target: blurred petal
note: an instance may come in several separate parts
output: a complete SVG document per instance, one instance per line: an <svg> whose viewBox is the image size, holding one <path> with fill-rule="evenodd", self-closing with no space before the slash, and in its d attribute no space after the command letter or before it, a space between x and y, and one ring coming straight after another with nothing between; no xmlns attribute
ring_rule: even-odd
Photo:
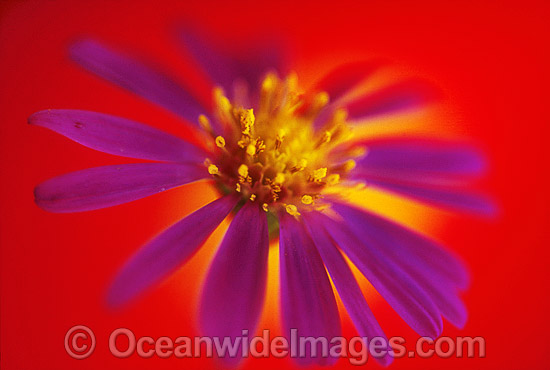
<svg viewBox="0 0 550 370"><path fill-rule="evenodd" d="M381 115L398 113L418 108L434 100L437 95L434 88L421 81L410 80L385 87L352 101L346 105L349 114L348 119L354 121L370 118Z"/></svg>
<svg viewBox="0 0 550 370"><path fill-rule="evenodd" d="M469 275L464 263L456 255L434 241L414 231L396 223L361 209L341 203L333 202L332 207L344 220L353 231L368 233L379 240L385 240L392 245L392 251L403 259L419 265L423 269L455 284L461 289L465 289L469 283Z"/></svg>
<svg viewBox="0 0 550 370"><path fill-rule="evenodd" d="M83 40L72 45L70 52L72 59L91 72L105 79L141 96L179 115L197 126L197 120L200 114L204 113L204 109L194 97L172 77L156 66L148 65L114 50L94 40Z"/></svg>
<svg viewBox="0 0 550 370"><path fill-rule="evenodd" d="M314 215L308 214L303 215L304 220L317 249L318 250L342 301L361 337L367 337L366 346L370 349L369 342L376 337L383 338L384 343L388 344L388 340L369 307L353 274L347 263L331 238L327 235L325 231L316 227L316 221ZM375 352L370 354L384 366L388 366L393 360L388 351L385 356L378 356Z"/></svg>
<svg viewBox="0 0 550 370"><path fill-rule="evenodd" d="M442 323L439 311L433 302L416 283L411 279L403 271L390 261L385 260L376 250L370 247L370 240L362 240L354 236L353 233L345 223L332 220L325 215L318 213L318 221L328 232L347 255L374 287L404 320L414 330L420 335L435 338L439 336L442 330Z"/></svg>
<svg viewBox="0 0 550 370"><path fill-rule="evenodd" d="M362 61L346 63L339 66L332 70L321 78L314 86L311 90L315 91L324 91L328 93L331 102L335 101L357 86L376 71L383 63L379 60L366 60Z"/></svg>
<svg viewBox="0 0 550 370"><path fill-rule="evenodd" d="M469 284L469 275L463 263L457 258L432 241L406 228L368 212L336 202L332 207L342 218L360 240L369 240L369 248L375 249L380 256L393 262L413 279L433 300L444 316L454 325L458 327L463 327L467 318L466 308L458 296L457 287L464 288Z"/></svg>
<svg viewBox="0 0 550 370"><path fill-rule="evenodd" d="M496 209L492 201L485 196L473 193L469 193L462 189L445 188L433 186L412 184L401 184L386 180L377 178L364 176L363 179L369 185L393 192L423 202L446 208L488 216L492 216L496 213Z"/></svg>
<svg viewBox="0 0 550 370"><path fill-rule="evenodd" d="M357 162L355 171L383 178L406 181L426 182L430 180L463 178L481 175L486 167L485 161L481 153L475 147L457 143L419 139L389 139L391 140L366 141L358 144L366 146L368 150L367 155Z"/></svg>
<svg viewBox="0 0 550 370"><path fill-rule="evenodd" d="M151 160L200 163L205 157L197 147L183 140L146 125L131 120L100 113L77 110L46 110L35 113L29 118L29 123L48 128L83 145L102 152L126 157Z"/></svg>
<svg viewBox="0 0 550 370"><path fill-rule="evenodd" d="M341 335L341 330L338 311L333 291L320 255L304 227L291 216L284 214L280 216L280 231L281 297L283 324L283 330L288 336L291 329L297 329L298 337L324 337L329 341L334 337ZM332 364L334 358L323 358L318 350L316 357L312 357L309 348L305 357L295 359L304 365L315 362L322 365Z"/></svg>
<svg viewBox="0 0 550 370"><path fill-rule="evenodd" d="M130 301L151 286L161 281L189 259L236 205L238 198L229 196L225 196L201 208L170 227L144 246L129 260L116 277L110 289L108 296L108 303L113 306L120 306Z"/></svg>
<svg viewBox="0 0 550 370"><path fill-rule="evenodd" d="M178 29L178 36L186 48L204 69L214 83L224 88L226 94L233 92L234 83L239 79L243 79L251 89L255 89L263 75L270 70L282 72L283 64L282 49L277 42L260 42L249 41L246 46L246 50L240 50L238 46L233 45L231 54L228 48L223 49L213 41L213 36L202 32L196 27L184 25Z"/></svg>
<svg viewBox="0 0 550 370"><path fill-rule="evenodd" d="M198 165L169 163L138 163L97 167L73 172L50 179L38 185L35 189L35 200L38 206L47 211L60 213L85 211L103 208L129 202L185 184L205 178L207 173L203 167Z"/></svg>
<svg viewBox="0 0 550 370"><path fill-rule="evenodd" d="M251 334L255 333L262 310L265 294L269 245L268 228L266 214L256 203L247 202L236 215L219 249L209 270L203 290L200 309L200 323L204 334L211 337L215 336L236 338L242 336L242 331L246 329ZM230 363L238 362L241 358L239 355L236 359L227 357L224 360Z"/></svg>

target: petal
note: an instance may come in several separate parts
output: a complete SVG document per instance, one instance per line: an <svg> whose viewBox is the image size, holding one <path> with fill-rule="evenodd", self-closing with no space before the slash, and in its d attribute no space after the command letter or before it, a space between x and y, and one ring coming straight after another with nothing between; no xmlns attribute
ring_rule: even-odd
<svg viewBox="0 0 550 370"><path fill-rule="evenodd" d="M318 221L325 229L376 289L405 321L408 325L420 335L435 338L440 335L442 328L442 323L439 311L433 302L413 280L394 264L386 260L370 247L370 240L361 240L357 238L345 223L334 221L323 214L319 214Z"/></svg>
<svg viewBox="0 0 550 370"><path fill-rule="evenodd" d="M283 48L272 40L249 41L243 51L236 45L231 45L232 50L223 50L220 45L215 45L213 37L199 30L195 27L185 25L178 28L178 36L182 43L215 83L223 87L226 93L233 93L234 83L242 78L252 90L256 88L263 75L270 70L283 71ZM245 58L239 58L242 54ZM268 49L264 45L269 45Z"/></svg>
<svg viewBox="0 0 550 370"><path fill-rule="evenodd" d="M392 243L392 250L403 259L419 265L423 269L453 283L463 290L469 285L469 274L463 262L456 255L437 243L408 228L361 209L338 202L333 202L332 207L344 220L351 229L357 232L363 230L379 240L387 239L387 243Z"/></svg>
<svg viewBox="0 0 550 370"><path fill-rule="evenodd" d="M53 178L38 185L35 189L35 200L38 206L47 211L60 213L85 211L103 208L128 202L138 199L204 178L207 173L203 167L198 165L169 163L139 163L135 164L114 165L91 168L70 173Z"/></svg>
<svg viewBox="0 0 550 370"><path fill-rule="evenodd" d="M212 80L216 84L224 88L226 92L232 91L233 83L238 76L234 60L217 48L213 43L210 37L202 33L195 27L185 25L178 28L177 35L179 39L185 47L202 67Z"/></svg>
<svg viewBox="0 0 550 370"><path fill-rule="evenodd" d="M454 325L458 327L464 327L467 317L466 308L457 295L457 286L463 288L467 286L469 282L468 273L463 263L457 258L432 241L425 238L414 232L366 211L342 204L333 204L333 209L338 212L360 240L369 240L369 247L373 249L387 261L391 261L414 280L434 302L443 315Z"/></svg>
<svg viewBox="0 0 550 370"><path fill-rule="evenodd" d="M200 149L185 141L144 124L122 118L100 113L78 110L45 110L33 114L29 119L28 123L48 128L83 145L102 152L126 157L151 160L199 163L204 157Z"/></svg>
<svg viewBox="0 0 550 370"><path fill-rule="evenodd" d="M399 113L397 112L407 111L421 107L421 106L434 100L438 96L434 88L421 81L410 80L385 87L352 101L345 106L348 111L349 120L360 120L370 118L381 115Z"/></svg>
<svg viewBox="0 0 550 370"><path fill-rule="evenodd" d="M312 89L314 91L323 91L327 92L332 102L336 101L352 89L356 87L368 77L372 75L383 63L379 60L363 60L365 61L352 62L341 65L332 70L324 76L316 83Z"/></svg>
<svg viewBox="0 0 550 370"><path fill-rule="evenodd" d="M486 168L486 164L482 154L475 147L464 144L441 141L418 139L395 139L391 140L368 141L357 144L366 146L368 150L367 155L357 162L356 171L368 175L400 181L417 182L421 183L430 181L478 176L482 174Z"/></svg>
<svg viewBox="0 0 550 370"><path fill-rule="evenodd" d="M316 221L314 215L308 213L303 216L304 220L317 249L318 250L342 301L361 337L367 338L366 345L370 349L369 343L374 337L382 338L387 346L388 340L369 307L353 274L347 263L331 238L327 235L325 231L316 227ZM384 366L388 366L393 360L389 352L382 356L371 352L371 355Z"/></svg>
<svg viewBox="0 0 550 370"><path fill-rule="evenodd" d="M143 292L169 275L190 258L236 205L239 199L229 196L225 196L201 208L170 227L141 248L126 264L119 273L112 284L108 294L108 301L111 306L119 306L127 303Z"/></svg>
<svg viewBox="0 0 550 370"><path fill-rule="evenodd" d="M94 40L82 40L72 45L70 53L72 59L91 72L173 112L193 123L198 125L197 119L205 110L195 98L171 76L164 72L158 67L144 63L116 51Z"/></svg>
<svg viewBox="0 0 550 370"><path fill-rule="evenodd" d="M368 185L372 186L395 193L423 202L446 208L478 214L491 217L496 214L496 208L492 201L483 195L467 192L463 189L447 188L436 186L397 183L384 179L380 179L365 176L363 180L367 181Z"/></svg>
<svg viewBox="0 0 550 370"><path fill-rule="evenodd" d="M236 338L242 336L242 330L248 330L250 334L255 333L259 320L264 300L267 277L267 266L269 246L268 228L266 214L256 203L247 202L236 215L229 228L209 270L203 290L200 309L200 324L205 335L212 337L216 336ZM224 358L229 363L238 362L238 358Z"/></svg>
<svg viewBox="0 0 550 370"><path fill-rule="evenodd" d="M284 214L280 216L280 245L281 301L284 332L288 334L293 329L297 329L297 337L323 337L329 340L341 334L341 330L338 311L333 291L320 255L304 227L291 216ZM317 354L314 358L308 347L305 356L296 359L305 365L314 362L321 364L330 364L335 359L322 357L318 350Z"/></svg>

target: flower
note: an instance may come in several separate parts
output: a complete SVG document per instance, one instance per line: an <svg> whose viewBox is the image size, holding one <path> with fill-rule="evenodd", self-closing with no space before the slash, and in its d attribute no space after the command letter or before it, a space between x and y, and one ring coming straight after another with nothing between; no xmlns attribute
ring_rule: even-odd
<svg viewBox="0 0 550 370"><path fill-rule="evenodd" d="M341 331L336 301L327 271L361 337L386 337L367 304L344 255L358 268L410 327L420 335L435 338L442 332L442 316L459 328L466 323L466 309L457 293L468 286L468 273L460 260L431 239L346 201L345 194L363 183L438 206L489 213L492 207L482 197L462 191L457 185L483 173L483 159L474 148L460 144L422 139L355 140L352 127L370 118L414 108L432 98L431 90L417 81L402 82L350 100L348 92L375 71L380 63L370 61L347 64L326 75L309 91L302 95L295 74L280 76L281 64L278 56L258 51L253 61L236 61L214 48L198 34L189 30L181 34L186 47L217 85L213 90L214 105L210 110L164 72L92 40L78 41L71 50L73 59L92 72L174 112L193 123L207 143L203 148L138 122L99 113L76 110L48 110L34 113L28 123L51 129L83 145L110 154L152 161L84 169L48 180L35 188L36 204L50 212L77 212L109 207L203 179L210 179L220 192L220 198L180 220L144 246L125 265L111 287L108 301L115 306L128 302L185 263L228 215L235 215L211 265L201 299L200 324L206 335L236 337L244 330L254 333L257 327L265 295L270 234L279 235L280 245L282 321L285 331L296 327L302 336L337 337ZM390 353L376 359L385 366L392 361ZM326 359L309 357L303 361L331 362Z"/></svg>

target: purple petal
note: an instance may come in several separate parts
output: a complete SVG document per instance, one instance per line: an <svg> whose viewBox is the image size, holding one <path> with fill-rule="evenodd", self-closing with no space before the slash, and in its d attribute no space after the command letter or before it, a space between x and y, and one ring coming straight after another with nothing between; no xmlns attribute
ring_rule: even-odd
<svg viewBox="0 0 550 370"><path fill-rule="evenodd" d="M463 144L440 141L416 139L396 139L398 140L372 141L361 143L368 148L367 155L357 162L356 171L381 178L386 178L398 181L425 182L432 180L462 177L478 176L484 172L486 166L483 156L476 148Z"/></svg>
<svg viewBox="0 0 550 370"><path fill-rule="evenodd" d="M213 43L210 37L200 32L196 27L183 26L178 29L177 36L185 47L203 68L212 80L218 85L224 88L225 92L231 92L233 87L233 83L237 78L237 72L234 60L220 50Z"/></svg>
<svg viewBox="0 0 550 370"><path fill-rule="evenodd" d="M495 205L485 196L473 193L469 193L462 189L449 188L445 188L434 186L411 184L401 184L392 182L385 179L380 179L364 176L363 180L367 181L368 185L372 186L403 195L421 202L429 203L434 205L491 217L495 215L496 211Z"/></svg>
<svg viewBox="0 0 550 370"><path fill-rule="evenodd" d="M139 163L135 164L114 165L91 168L70 173L50 179L38 185L35 189L35 200L38 206L47 211L60 213L85 211L103 208L129 202L185 184L205 178L207 173L203 167L198 165L169 163Z"/></svg>
<svg viewBox="0 0 550 370"><path fill-rule="evenodd" d="M390 114L407 111L421 107L421 106L434 100L437 96L435 90L424 82L411 80L395 84L381 89L354 100L346 105L349 114L348 116L350 120L357 120L370 118L381 115Z"/></svg>
<svg viewBox="0 0 550 370"><path fill-rule="evenodd" d="M320 255L304 227L291 216L284 214L279 217L280 225L281 301L282 306L283 328L284 332L290 333L291 329L297 329L297 337L324 337L330 341L333 337L340 336L341 330L338 311L335 300L333 291ZM316 362L321 365L331 364L335 359L328 357L321 357L320 348L314 358L308 345L306 356L297 359L300 363L305 364Z"/></svg>
<svg viewBox="0 0 550 370"><path fill-rule="evenodd" d="M131 120L100 113L77 110L46 110L35 113L29 118L29 123L48 128L83 145L102 152L126 157L151 160L200 163L205 155L197 147L183 140L146 125Z"/></svg>
<svg viewBox="0 0 550 370"><path fill-rule="evenodd" d="M270 40L249 41L244 50L240 50L238 45L232 45L231 52L214 43L214 37L198 30L198 28L190 26L183 26L178 29L178 36L182 43L215 83L223 87L226 93L232 92L235 82L240 79L244 80L250 89L255 89L263 75L270 70L282 72L283 64L283 50L277 43ZM268 49L264 45L269 45Z"/></svg>
<svg viewBox="0 0 550 370"><path fill-rule="evenodd" d="M458 296L457 287L464 288L469 284L469 278L468 273L463 263L457 258L432 241L406 228L368 212L336 202L332 208L338 212L360 240L369 240L369 248L374 249L387 261L391 261L414 280L434 302L445 317L454 325L458 327L464 327L467 317L466 308Z"/></svg>
<svg viewBox="0 0 550 370"><path fill-rule="evenodd" d="M434 241L414 231L396 223L361 209L341 203L333 202L331 207L342 216L346 223L353 231L368 233L379 240L383 240L392 245L391 250L404 259L418 265L423 269L455 284L461 289L465 289L469 283L469 274L464 264L459 257Z"/></svg>
<svg viewBox="0 0 550 370"><path fill-rule="evenodd" d="M331 101L336 101L352 89L357 86L376 71L383 63L379 60L364 60L366 61L353 62L347 63L339 66L334 69L321 78L314 86L313 91L324 91L328 93Z"/></svg>
<svg viewBox="0 0 550 370"><path fill-rule="evenodd" d="M239 199L229 196L225 196L201 208L170 227L141 248L124 266L115 279L109 291L108 301L111 306L119 306L127 303L143 292L169 275L186 262L198 249L235 206Z"/></svg>
<svg viewBox="0 0 550 370"><path fill-rule="evenodd" d="M317 223L322 225L342 249L376 289L405 321L408 325L420 335L435 338L440 335L442 328L442 323L439 310L423 290L398 267L390 261L386 261L376 250L370 247L370 240L361 240L354 236L346 223L334 221L323 214L317 213Z"/></svg>
<svg viewBox="0 0 550 370"><path fill-rule="evenodd" d="M375 337L382 338L387 345L388 340L369 307L353 274L344 258L334 243L325 231L316 227L315 218L308 214L304 214L303 218L314 242L326 266L334 284L349 314L361 337L368 338L365 345L369 346L369 342ZM388 352L383 356L371 352L371 355L384 366L388 366L392 362L393 358ZM389 346L386 350L390 350Z"/></svg>
<svg viewBox="0 0 550 370"><path fill-rule="evenodd" d="M205 335L236 338L242 336L242 330L248 330L251 336L255 333L259 320L265 295L267 275L267 262L269 246L268 228L266 214L256 203L247 202L236 215L229 228L209 270L202 296L200 310L200 319L201 327ZM229 363L238 362L237 358L224 358Z"/></svg>
<svg viewBox="0 0 550 370"><path fill-rule="evenodd" d="M163 71L158 67L144 63L116 51L94 40L83 40L72 45L70 52L72 59L91 72L105 79L141 96L175 113L197 125L198 116L206 111L199 102L183 87L174 78Z"/></svg>

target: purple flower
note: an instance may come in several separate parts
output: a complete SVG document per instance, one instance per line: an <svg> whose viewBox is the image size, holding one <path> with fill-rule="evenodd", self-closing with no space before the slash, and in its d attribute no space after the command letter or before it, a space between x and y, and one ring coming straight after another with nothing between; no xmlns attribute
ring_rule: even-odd
<svg viewBox="0 0 550 370"><path fill-rule="evenodd" d="M342 254L346 255L417 334L434 338L442 333L442 316L460 329L466 323L466 309L457 293L468 286L468 273L459 259L432 240L346 201L345 190L365 184L434 205L460 210L491 213L491 205L481 196L465 192L464 185L484 172L484 161L474 148L462 144L422 139L355 140L351 128L378 116L414 109L433 98L432 91L418 81L405 81L352 99L348 93L377 70L381 63L369 61L347 64L326 75L307 94L301 94L295 75L278 76L284 69L280 53L264 50L250 52L255 58L245 61L233 60L192 30L183 31L180 38L217 86L213 91L214 105L210 111L165 72L89 39L72 46L72 58L90 71L168 109L195 124L207 144L205 150L147 125L111 115L77 110L46 110L31 115L30 124L47 127L85 146L111 154L155 162L106 166L77 171L48 180L35 188L36 203L45 210L56 212L75 212L92 210L121 204L202 179L213 179L221 197L182 219L140 249L123 268L110 289L109 304L116 306L125 304L184 264L228 215L235 215L209 270L201 301L200 322L205 335L236 337L246 330L256 332L265 296L269 234L279 232L280 248L282 319L285 332L296 327L302 336L333 338L341 333L338 311L327 271L360 335L368 338L385 337ZM388 355L376 359L387 366L393 359ZM305 358L303 362L331 362L322 358Z"/></svg>

